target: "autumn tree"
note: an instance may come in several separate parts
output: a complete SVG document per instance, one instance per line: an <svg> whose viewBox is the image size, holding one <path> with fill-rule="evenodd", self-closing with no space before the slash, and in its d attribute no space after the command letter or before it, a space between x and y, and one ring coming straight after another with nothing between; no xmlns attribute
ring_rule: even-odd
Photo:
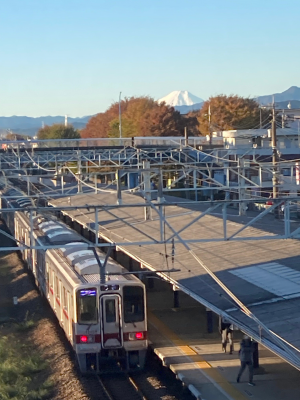
<svg viewBox="0 0 300 400"><path fill-rule="evenodd" d="M182 136L184 131L184 127L189 125L190 121L184 117L172 107L168 106L164 103L160 104L150 97L132 97L130 98L125 98L121 103L122 127L122 137L145 136ZM119 103L113 103L105 113L101 113L91 118L86 127L81 133L82 137L119 137Z"/></svg>
<svg viewBox="0 0 300 400"><path fill-rule="evenodd" d="M88 122L86 126L81 132L81 136L84 138L92 137L95 138L105 138L110 136L117 136L117 130L119 133L119 103L115 102L103 113L100 113L91 118ZM124 121L125 115L130 99L126 98L121 102L122 123L122 127L126 125Z"/></svg>
<svg viewBox="0 0 300 400"><path fill-rule="evenodd" d="M167 105L163 101L163 103L158 104L146 112L142 121L141 122L140 132L140 136L183 136L184 132L184 120L179 111L176 111L174 108Z"/></svg>
<svg viewBox="0 0 300 400"><path fill-rule="evenodd" d="M260 128L260 117L264 125L264 124L268 124L270 120L270 111L266 109L261 109L258 103L254 99L240 97L236 95L232 95L228 96L224 95L217 95L219 96L212 97L204 103L202 109L197 112L197 117L199 124L199 129L202 135L207 135L214 131L244 129ZM210 108L210 124L209 121L209 106Z"/></svg>
<svg viewBox="0 0 300 400"><path fill-rule="evenodd" d="M38 139L42 140L55 139L76 139L80 138L80 134L78 130L76 129L71 125L66 126L62 124L54 124L51 126L46 125L44 128L40 128L37 134Z"/></svg>
<svg viewBox="0 0 300 400"><path fill-rule="evenodd" d="M188 128L187 129L190 137L191 136L199 136L200 132L199 131L199 123L197 117L197 111L192 111L187 114L182 115L182 116L184 119L184 126Z"/></svg>
<svg viewBox="0 0 300 400"><path fill-rule="evenodd" d="M11 132L10 132L6 135L5 139L12 141L22 141L27 140L31 136L18 134Z"/></svg>

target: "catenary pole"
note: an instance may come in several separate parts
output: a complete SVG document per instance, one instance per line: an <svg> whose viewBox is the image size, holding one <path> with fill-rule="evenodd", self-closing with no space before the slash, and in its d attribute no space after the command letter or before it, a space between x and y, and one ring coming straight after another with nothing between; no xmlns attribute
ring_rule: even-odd
<svg viewBox="0 0 300 400"><path fill-rule="evenodd" d="M278 162L277 143L276 126L275 105L274 100L273 103L273 107L272 112L273 110L272 127L271 131L272 143L272 156L273 176L272 182L273 184L273 197L275 200L278 196Z"/></svg>
<svg viewBox="0 0 300 400"><path fill-rule="evenodd" d="M121 111L121 93L123 92L120 92L119 97L119 137L122 138L122 126Z"/></svg>
<svg viewBox="0 0 300 400"><path fill-rule="evenodd" d="M209 103L208 113L209 129L209 143L211 147L212 144L212 136L211 121L211 108Z"/></svg>

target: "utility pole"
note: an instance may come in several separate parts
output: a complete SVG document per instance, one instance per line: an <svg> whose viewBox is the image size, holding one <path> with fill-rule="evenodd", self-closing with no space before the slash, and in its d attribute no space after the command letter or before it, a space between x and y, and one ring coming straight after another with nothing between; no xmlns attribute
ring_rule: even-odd
<svg viewBox="0 0 300 400"><path fill-rule="evenodd" d="M211 123L211 110L210 105L209 103L208 114L209 130L209 143L211 147L212 144L212 138Z"/></svg>
<svg viewBox="0 0 300 400"><path fill-rule="evenodd" d="M244 161L246 161L241 157L242 158L238 158L238 170L239 176L238 174L239 192L239 201L240 199L239 206L239 216L245 215L246 213L246 204L240 200L245 200L245 187L244 189L245 183L245 178L244 180L245 172L245 165Z"/></svg>
<svg viewBox="0 0 300 400"><path fill-rule="evenodd" d="M282 110L282 128L286 127L283 125L285 125L284 122L284 110Z"/></svg>
<svg viewBox="0 0 300 400"><path fill-rule="evenodd" d="M122 138L122 127L121 112L121 93L123 92L120 92L119 97L119 137Z"/></svg>
<svg viewBox="0 0 300 400"><path fill-rule="evenodd" d="M272 108L273 113L272 126L271 132L272 144L272 156L273 176L272 182L273 184L273 197L274 201L278 196L278 159L277 146L276 125L275 104L273 99L273 110ZM278 211L276 208L275 212L275 216Z"/></svg>
<svg viewBox="0 0 300 400"><path fill-rule="evenodd" d="M260 106L259 110L260 108L260 129L262 129L262 110Z"/></svg>
<svg viewBox="0 0 300 400"><path fill-rule="evenodd" d="M118 169L116 173L117 183L117 204L120 205L122 204L122 200L121 185L121 170Z"/></svg>
<svg viewBox="0 0 300 400"><path fill-rule="evenodd" d="M145 160L144 162L143 160L143 170L144 198L146 203L152 202L151 201L151 191L150 172L150 162ZM151 218L151 207L148 205L146 205L145 210L145 220L150 220Z"/></svg>
<svg viewBox="0 0 300 400"><path fill-rule="evenodd" d="M81 151L78 151L78 170L77 174L78 178L78 193L82 193L82 170L81 155Z"/></svg>
<svg viewBox="0 0 300 400"><path fill-rule="evenodd" d="M187 127L185 127L184 129L185 143L186 148L188 145L188 134Z"/></svg>

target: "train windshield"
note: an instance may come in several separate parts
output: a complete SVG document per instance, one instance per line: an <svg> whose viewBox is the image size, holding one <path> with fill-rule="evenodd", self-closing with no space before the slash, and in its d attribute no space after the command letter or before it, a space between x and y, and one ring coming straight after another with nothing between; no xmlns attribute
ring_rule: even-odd
<svg viewBox="0 0 300 400"><path fill-rule="evenodd" d="M96 324L98 320L97 305L97 292L95 287L90 289L83 289L77 291L77 318L79 324Z"/></svg>
<svg viewBox="0 0 300 400"><path fill-rule="evenodd" d="M144 292L142 287L134 286L125 286L123 289L124 314L124 322L126 323L135 322L139 322L144 320Z"/></svg>

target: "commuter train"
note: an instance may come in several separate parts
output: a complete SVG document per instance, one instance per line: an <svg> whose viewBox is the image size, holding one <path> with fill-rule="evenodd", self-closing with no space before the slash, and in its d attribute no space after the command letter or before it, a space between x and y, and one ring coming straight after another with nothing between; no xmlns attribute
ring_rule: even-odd
<svg viewBox="0 0 300 400"><path fill-rule="evenodd" d="M148 345L147 338L146 301L144 284L135 276L129 273L113 259L109 258L106 265L104 279L100 280L100 265L105 259L105 254L97 249L96 254L84 238L51 215L44 215L38 214L31 217L27 207L32 205L29 198L20 198L13 200L2 198L2 208L11 208L12 212L2 212L2 216L20 247L24 244L29 248L21 250L22 257L32 272L39 290L47 299L76 354L80 370L84 373L95 372L102 372L116 364L127 370L143 368ZM19 192L15 189L11 189L4 193L8 196L16 196ZM55 246L59 248L29 249L35 246ZM12 209L21 207L22 211ZM30 230L31 222L34 228Z"/></svg>

